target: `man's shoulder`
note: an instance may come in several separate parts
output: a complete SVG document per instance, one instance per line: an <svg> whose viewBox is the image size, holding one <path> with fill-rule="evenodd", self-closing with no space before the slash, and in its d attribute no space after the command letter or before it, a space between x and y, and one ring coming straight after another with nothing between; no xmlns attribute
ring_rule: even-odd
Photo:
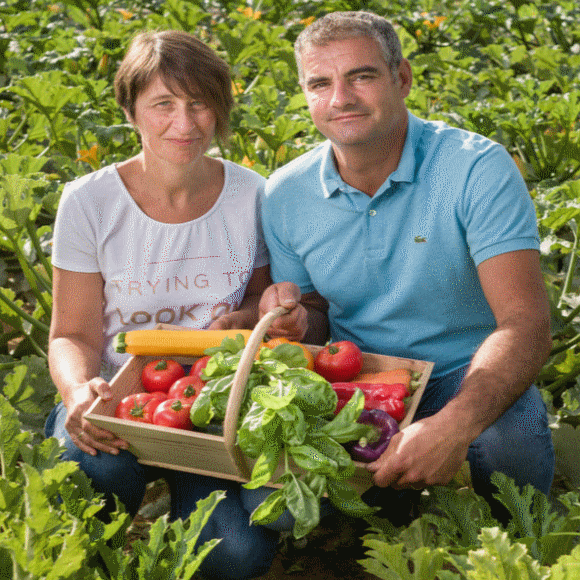
<svg viewBox="0 0 580 580"><path fill-rule="evenodd" d="M420 141L423 147L437 149L450 147L462 151L467 155L477 155L487 151L492 148L503 148L500 144L478 133L462 128L453 126L446 122L441 120L429 120L416 118L417 122L421 127L420 135L421 135Z"/></svg>
<svg viewBox="0 0 580 580"><path fill-rule="evenodd" d="M320 171L320 167L328 151L328 143L322 143L273 172L268 178L266 184L266 192L271 192L279 188L290 186L294 187L299 182L309 182L319 179Z"/></svg>

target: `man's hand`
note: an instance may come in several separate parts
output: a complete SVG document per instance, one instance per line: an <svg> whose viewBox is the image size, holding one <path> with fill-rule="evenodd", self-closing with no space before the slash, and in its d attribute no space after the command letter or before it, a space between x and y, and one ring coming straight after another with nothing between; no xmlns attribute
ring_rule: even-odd
<svg viewBox="0 0 580 580"><path fill-rule="evenodd" d="M470 442L461 431L461 427L444 416L441 412L411 424L393 437L387 449L377 461L368 464L367 468L374 473L374 483L380 487L390 486L396 489L409 488L421 489L431 485L444 485L450 482L466 459Z"/></svg>
<svg viewBox="0 0 580 580"><path fill-rule="evenodd" d="M259 303L259 314L260 318L276 307L281 306L289 310L289 313L281 316L274 320L268 330L268 334L273 337L284 337L290 340L301 341L305 335L308 328L308 316L306 308L300 304L301 294L299 287L295 284L290 282L282 282L269 286L264 292Z"/></svg>

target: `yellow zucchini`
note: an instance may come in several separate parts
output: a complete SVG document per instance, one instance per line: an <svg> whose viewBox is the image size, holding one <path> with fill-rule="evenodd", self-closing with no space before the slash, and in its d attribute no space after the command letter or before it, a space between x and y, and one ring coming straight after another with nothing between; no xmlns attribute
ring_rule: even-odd
<svg viewBox="0 0 580 580"><path fill-rule="evenodd" d="M114 343L116 352L138 355L167 356L202 356L207 348L219 346L224 338L235 338L238 333L244 337L246 343L252 331L244 329L220 330L172 330L152 329L150 330L135 330L118 333Z"/></svg>

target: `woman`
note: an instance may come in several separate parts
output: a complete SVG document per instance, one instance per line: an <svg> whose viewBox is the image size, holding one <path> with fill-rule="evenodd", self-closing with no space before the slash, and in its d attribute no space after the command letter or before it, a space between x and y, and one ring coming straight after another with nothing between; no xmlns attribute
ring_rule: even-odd
<svg viewBox="0 0 580 580"><path fill-rule="evenodd" d="M204 575L220 578L251 578L266 572L275 553L278 534L261 526L248 526L249 513L264 497L250 494L236 483L139 465L124 441L88 422L83 416L97 396L109 399L112 390L107 382L128 356L115 353L111 342L118 331L153 327L158 321L200 328L252 328L258 320L258 299L270 281L265 247L257 223L257 198L265 180L254 172L225 160L208 157L207 151L214 138L223 139L227 135L229 114L233 103L228 65L196 38L184 32L168 31L136 35L115 77L116 100L140 136L142 150L133 158L104 168L65 185L55 224L53 256L54 276L54 307L49 340L49 367L62 399L47 421L46 435L62 438L67 449L63 459L78 461L93 483L110 501L115 493L132 516L138 511L148 482L163 476L169 481L172 499L171 518L187 518L197 502L215 489L227 489L227 498L218 505L199 542L218 536L224 539L204 562Z"/></svg>

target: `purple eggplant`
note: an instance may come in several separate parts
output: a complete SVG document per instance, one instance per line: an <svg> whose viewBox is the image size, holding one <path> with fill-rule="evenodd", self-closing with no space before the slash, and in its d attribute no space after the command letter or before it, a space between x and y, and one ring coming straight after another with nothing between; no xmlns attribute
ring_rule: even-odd
<svg viewBox="0 0 580 580"><path fill-rule="evenodd" d="M363 410L357 420L358 423L370 425L376 427L378 432L378 438L376 441L360 440L349 449L349 453L354 460L367 463L377 460L387 448L391 439L399 430L397 421L386 412L380 409L373 409L371 410Z"/></svg>

